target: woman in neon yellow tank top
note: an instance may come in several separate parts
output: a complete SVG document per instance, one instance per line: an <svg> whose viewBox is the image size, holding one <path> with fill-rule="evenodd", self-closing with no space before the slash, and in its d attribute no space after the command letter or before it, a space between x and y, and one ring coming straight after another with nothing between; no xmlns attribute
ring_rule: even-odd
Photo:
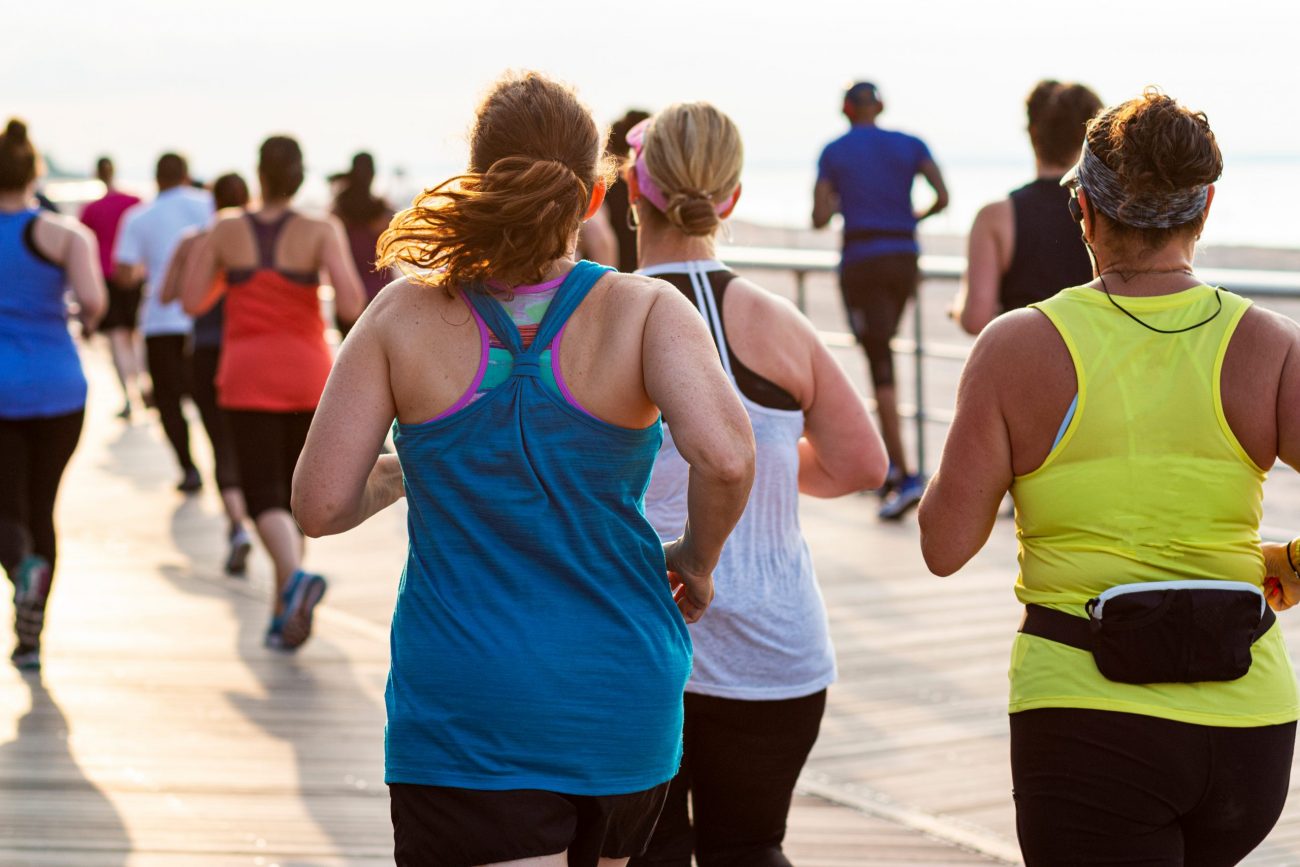
<svg viewBox="0 0 1300 867"><path fill-rule="evenodd" d="M1265 471L1278 458L1300 467L1300 412L1278 400L1300 388L1300 329L1292 322L1198 279L1192 271L1194 248L1209 212L1223 160L1206 118L1151 90L1091 120L1079 166L1062 181L1075 187L1071 205L1093 257L1096 280L995 320L977 341L964 373L943 461L921 505L922 548L931 571L945 576L959 569L988 539L1004 492L1015 498L1020 568L1016 597L1047 621L1084 626L1082 640L1073 644L1028 622L1013 644L1010 699L1013 777L1020 842L1027 864L1229 865L1237 863L1269 833L1285 801L1298 715L1295 679L1281 634L1256 602L1257 630L1246 635L1250 670L1234 679L1187 682L1116 682L1099 671L1106 658L1089 638L1087 601L1120 584L1163 600L1179 594L1141 582L1214 581L1207 592L1221 600L1230 586L1250 597L1269 574L1293 580L1268 598L1279 610L1295 599L1295 582L1278 545L1262 552L1258 534Z"/></svg>

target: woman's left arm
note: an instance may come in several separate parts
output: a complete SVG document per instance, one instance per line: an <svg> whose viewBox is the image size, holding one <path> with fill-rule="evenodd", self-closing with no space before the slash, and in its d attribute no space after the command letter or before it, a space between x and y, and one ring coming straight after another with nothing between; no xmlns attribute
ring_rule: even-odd
<svg viewBox="0 0 1300 867"><path fill-rule="evenodd" d="M295 519L306 535L316 537L346 532L401 498L404 493L401 465L395 455L379 455L387 432L397 412L390 385L388 360L383 337L383 309L375 309L362 319L342 345L313 420L294 474L291 504Z"/></svg>
<svg viewBox="0 0 1300 867"><path fill-rule="evenodd" d="M957 571L984 546L992 530L1000 504L1013 479L1010 440L1001 404L999 384L1005 380L1009 362L1015 364L1015 318L1004 318L989 325L977 340L961 376L954 419L947 436L939 468L928 485L918 510L922 552L929 569L936 575L947 576Z"/></svg>

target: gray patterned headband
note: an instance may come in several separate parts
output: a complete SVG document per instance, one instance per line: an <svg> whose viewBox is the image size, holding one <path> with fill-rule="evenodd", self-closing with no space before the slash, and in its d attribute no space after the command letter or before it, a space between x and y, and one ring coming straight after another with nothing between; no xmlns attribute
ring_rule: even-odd
<svg viewBox="0 0 1300 867"><path fill-rule="evenodd" d="M1188 223L1204 211L1208 195L1208 186L1202 185L1178 190L1168 193L1152 193L1130 198L1117 174L1100 159L1092 153L1085 137L1080 162L1062 181L1063 186L1075 182L1084 188L1093 204L1106 215L1125 225L1137 228L1168 228Z"/></svg>

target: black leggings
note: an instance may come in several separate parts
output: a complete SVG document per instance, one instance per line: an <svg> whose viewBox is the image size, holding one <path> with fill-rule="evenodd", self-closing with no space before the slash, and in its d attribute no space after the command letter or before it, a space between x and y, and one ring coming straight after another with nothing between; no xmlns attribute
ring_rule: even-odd
<svg viewBox="0 0 1300 867"><path fill-rule="evenodd" d="M188 338L184 335L159 335L145 337L146 352L155 403L159 411L164 431L182 469L188 471L194 467L189 446L188 426L182 410L181 400L190 390L188 379L189 368L185 358L185 345Z"/></svg>
<svg viewBox="0 0 1300 867"><path fill-rule="evenodd" d="M190 358L192 386L191 395L198 409L213 450L216 480L218 489L223 491L240 487L237 458L226 412L218 406L215 382L220 356L221 347L193 347Z"/></svg>
<svg viewBox="0 0 1300 867"><path fill-rule="evenodd" d="M1073 865L1125 865L1129 867L1227 867L1238 863L1265 838L1279 817L1287 795L1296 730L1296 723L1250 728L1210 727L1118 712L1075 709L1038 709L1011 714L1011 760L1018 835L1027 867L1069 867Z"/></svg>
<svg viewBox="0 0 1300 867"><path fill-rule="evenodd" d="M313 417L313 412L288 413L245 410L226 410L240 472L241 484L249 515L254 519L270 509L290 510L292 476Z"/></svg>
<svg viewBox="0 0 1300 867"><path fill-rule="evenodd" d="M632 858L631 867L691 867L692 851L699 867L790 867L781 847L796 780L818 735L826 699L825 689L812 695L789 700L759 701L728 699L686 693L683 765L673 781L655 833L643 857Z"/></svg>
<svg viewBox="0 0 1300 867"><path fill-rule="evenodd" d="M908 301L915 293L919 276L918 259L913 253L882 255L844 265L840 275L841 292L850 326L866 354L873 385L878 387L895 385L891 344Z"/></svg>
<svg viewBox="0 0 1300 867"><path fill-rule="evenodd" d="M53 512L61 478L78 442L84 418L84 409L56 417L15 420L0 419L0 563L12 579L22 559L33 553L45 559L53 569L56 559L57 549Z"/></svg>

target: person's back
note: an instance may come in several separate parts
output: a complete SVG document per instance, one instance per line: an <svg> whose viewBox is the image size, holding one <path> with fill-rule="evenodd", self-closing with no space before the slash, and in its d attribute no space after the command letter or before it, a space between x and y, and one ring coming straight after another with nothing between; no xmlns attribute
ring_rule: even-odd
<svg viewBox="0 0 1300 867"><path fill-rule="evenodd" d="M580 223L598 210L605 185L599 130L570 90L534 74L503 80L485 97L474 128L468 172L427 192L397 218L381 243L381 262L413 268L379 295L343 345L295 479L294 514L309 533L340 532L396 499L404 477L410 546L393 622L386 761L399 865L425 863L430 850L458 863L594 864L636 854L647 839L680 755L682 695L691 656L683 619L696 620L712 600L710 573L727 532L740 515L752 468L752 445L742 411L715 362L703 323L670 285L569 259ZM644 491L661 437L660 415L672 422L692 467L692 529L664 547L642 512ZM375 454L394 418L399 460Z"/></svg>
<svg viewBox="0 0 1300 867"><path fill-rule="evenodd" d="M179 183L160 192L153 202L138 204L126 212L114 251L113 262L142 266L145 275L144 308L141 314L141 330L147 336L186 334L191 330L191 319L184 312L179 302L162 303L160 292L170 259L176 246L187 231L203 227L211 218L214 210L210 194L187 183Z"/></svg>
<svg viewBox="0 0 1300 867"><path fill-rule="evenodd" d="M83 210L80 217L82 223L89 227L96 236L98 243L102 271L106 280L113 275L112 256L115 242L122 219L130 208L141 202L140 197L109 187L101 198L87 204Z"/></svg>
<svg viewBox="0 0 1300 867"><path fill-rule="evenodd" d="M1071 217L1068 209L1069 191L1059 185L1059 178L1048 177L1037 179L1013 191L1008 197L1013 211L1014 235L1011 259L998 285L998 300L1002 310L1013 310L1043 300L1062 288L1084 284L1092 278L1092 263L1080 236L1078 225Z"/></svg>
<svg viewBox="0 0 1300 867"><path fill-rule="evenodd" d="M62 415L85 405L87 383L67 323L64 269L34 242L34 225L43 212L38 207L0 213L0 314L0 417L15 418Z"/></svg>
<svg viewBox="0 0 1300 867"><path fill-rule="evenodd" d="M877 88L869 82L858 82L845 92L842 111L851 126L848 132L825 147L819 160L817 181L814 189L812 221L814 228L825 228L837 211L845 218L839 280L848 323L867 358L882 435L891 464L890 474L880 492L885 498L877 514L884 520L898 520L919 501L925 483L920 473L910 472L901 433L891 343L908 302L914 296L920 279L917 223L945 209L949 198L941 173L925 144L915 137L879 128L875 122L885 107ZM922 212L914 212L911 195L913 179L922 175L935 192L934 203Z"/></svg>
<svg viewBox="0 0 1300 867"><path fill-rule="evenodd" d="M874 124L852 126L844 135L827 145L819 162L819 177L833 183L844 222L843 255L845 263L890 253L919 253L915 235L918 221L912 202L913 180L931 156L923 141L906 133L884 129Z"/></svg>
<svg viewBox="0 0 1300 867"><path fill-rule="evenodd" d="M1092 262L1068 205L1071 193L1058 183L1078 157L1086 124L1101 107L1100 99L1086 85L1046 80L1038 83L1026 99L1029 137L1034 151L1037 177L1002 200L985 205L976 215L968 236L966 276L951 313L968 333L976 334L998 314L1047 299L1063 288L1087 283L1093 276Z"/></svg>
<svg viewBox="0 0 1300 867"><path fill-rule="evenodd" d="M1300 704L1283 634L1265 603L1292 605L1300 577L1259 539L1263 478L1276 457L1300 464L1300 421L1286 397L1300 387L1300 374L1289 361L1300 348L1296 324L1196 278L1191 262L1224 164L1207 119L1151 89L1143 96L1107 110L1089 123L1081 159L1066 179L1076 192L1072 207L1097 262L1097 279L995 320L981 334L967 366L943 462L921 505L922 549L931 570L944 576L961 567L989 537L1004 490L1015 497L1022 570L1016 591L1027 610L1010 654L1011 759L1020 843L1029 867L1122 854L1154 863L1236 864L1264 839L1283 808ZM1269 575L1291 582L1286 598L1264 581Z"/></svg>

